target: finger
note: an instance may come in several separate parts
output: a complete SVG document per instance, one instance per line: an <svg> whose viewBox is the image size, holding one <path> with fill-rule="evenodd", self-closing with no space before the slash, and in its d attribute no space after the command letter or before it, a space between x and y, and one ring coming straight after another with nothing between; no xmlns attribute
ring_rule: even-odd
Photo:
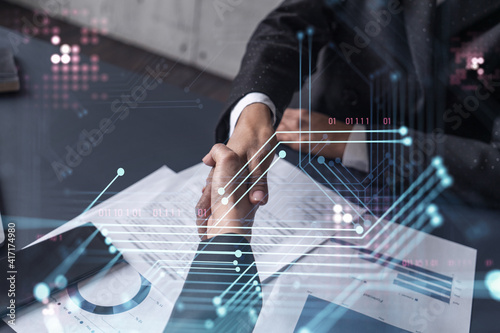
<svg viewBox="0 0 500 333"><path fill-rule="evenodd" d="M271 148L263 149L260 155L252 159L249 163L249 169L252 170L250 178L250 185L251 189L249 193L249 198L250 202L254 205L265 205L268 201L268 192L267 177L266 172L272 160L273 155L269 153ZM269 155L266 159L266 157L269 154ZM259 162L264 161L261 163Z"/></svg>
<svg viewBox="0 0 500 333"><path fill-rule="evenodd" d="M211 205L212 207L211 198L211 187L213 174L214 170L212 169L207 177L206 184L202 193L201 197L196 206L196 223L198 226L198 231L200 235L205 235L207 230L206 229L207 221L211 214Z"/></svg>

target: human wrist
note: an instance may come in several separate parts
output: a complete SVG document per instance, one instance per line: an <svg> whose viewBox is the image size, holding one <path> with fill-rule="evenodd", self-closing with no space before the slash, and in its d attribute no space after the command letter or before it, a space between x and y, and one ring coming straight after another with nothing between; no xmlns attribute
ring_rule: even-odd
<svg viewBox="0 0 500 333"><path fill-rule="evenodd" d="M240 129L255 131L259 132L263 130L268 130L273 128L272 121L272 115L271 111L267 105L262 103L254 103L245 107L242 112L238 120L235 130L242 130Z"/></svg>

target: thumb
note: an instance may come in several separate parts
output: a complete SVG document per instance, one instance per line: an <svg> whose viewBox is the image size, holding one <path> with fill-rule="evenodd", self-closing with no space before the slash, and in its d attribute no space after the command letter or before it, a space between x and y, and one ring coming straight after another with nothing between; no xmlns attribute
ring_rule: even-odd
<svg viewBox="0 0 500 333"><path fill-rule="evenodd" d="M249 179L250 183L251 189L249 193L249 198L250 202L254 205L263 205L267 204L269 196L268 193L267 174L263 175L267 168L261 164L259 167L253 168L250 165L250 169L253 171Z"/></svg>

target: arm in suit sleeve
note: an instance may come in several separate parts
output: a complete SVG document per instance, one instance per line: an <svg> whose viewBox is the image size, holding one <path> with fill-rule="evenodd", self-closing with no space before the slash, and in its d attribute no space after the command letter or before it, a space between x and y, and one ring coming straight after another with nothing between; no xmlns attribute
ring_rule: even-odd
<svg viewBox="0 0 500 333"><path fill-rule="evenodd" d="M297 34L303 31L304 37L302 48L302 82L308 75L309 58L307 28L312 28L314 32L312 37L311 60L312 67L314 70L319 50L330 40L333 11L324 0L286 0L266 17L257 27L249 42L238 73L233 83L233 87L225 110L220 119L216 132L216 138L218 142L223 142L228 138L229 124L229 114L239 100L249 93L254 92L259 92L268 96L276 107L276 119L275 126L277 126L285 109L299 85L299 59L300 49Z"/></svg>
<svg viewBox="0 0 500 333"><path fill-rule="evenodd" d="M262 304L260 281L258 275L253 254L249 243L243 236L230 234L220 235L200 243L182 291L176 303L170 319L164 332L252 332Z"/></svg>
<svg viewBox="0 0 500 333"><path fill-rule="evenodd" d="M495 124L493 132L498 134L493 136L491 143L456 136L432 133L426 133L410 130L408 134L412 139L412 145L409 147L398 145L395 161L397 167L388 169L383 178L387 181L395 179L397 189L401 187L406 188L419 176L421 171L426 169L430 165L434 157L440 156L444 165L453 179L453 183L450 189L452 193L465 202L477 205L498 206L500 201L500 192L497 187L500 182L500 134L500 117ZM371 156L376 157L378 162L382 161L386 153L393 150L387 149L379 149L378 157L376 147L372 143ZM372 139L385 139L381 136L378 138L374 136ZM400 146L403 153L398 153Z"/></svg>

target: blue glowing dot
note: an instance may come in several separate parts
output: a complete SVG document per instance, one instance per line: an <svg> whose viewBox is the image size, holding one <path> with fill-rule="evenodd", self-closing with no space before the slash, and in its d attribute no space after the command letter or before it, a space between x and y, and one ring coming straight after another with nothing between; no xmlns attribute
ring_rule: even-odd
<svg viewBox="0 0 500 333"><path fill-rule="evenodd" d="M431 215L437 212L437 206L434 204L429 204L426 210L428 214L432 214Z"/></svg>
<svg viewBox="0 0 500 333"><path fill-rule="evenodd" d="M487 274L485 278L485 284L492 298L498 301L500 301L500 270L496 269L489 272Z"/></svg>
<svg viewBox="0 0 500 333"><path fill-rule="evenodd" d="M175 306L176 306L176 307L181 313L184 310L185 306L183 302L177 302Z"/></svg>
<svg viewBox="0 0 500 333"><path fill-rule="evenodd" d="M107 236L108 234L108 230L105 228L104 227L101 231L101 233L103 236Z"/></svg>
<svg viewBox="0 0 500 333"><path fill-rule="evenodd" d="M119 168L117 171L117 175L119 176L123 176L125 174L125 170L123 168Z"/></svg>
<svg viewBox="0 0 500 333"><path fill-rule="evenodd" d="M302 40L304 37L304 33L301 31L300 30L297 34L297 38L300 40Z"/></svg>
<svg viewBox="0 0 500 333"><path fill-rule="evenodd" d="M445 187L448 187L452 185L453 183L453 178L451 176L447 176L445 177L441 180L441 184Z"/></svg>
<svg viewBox="0 0 500 333"><path fill-rule="evenodd" d="M253 282L253 285L257 285L258 283L257 279L256 281L255 279Z"/></svg>
<svg viewBox="0 0 500 333"><path fill-rule="evenodd" d="M390 77L393 82L398 80L399 76L400 75L396 72L393 73L392 72Z"/></svg>
<svg viewBox="0 0 500 333"><path fill-rule="evenodd" d="M400 135L404 136L408 134L408 128L404 126L400 127L399 131Z"/></svg>
<svg viewBox="0 0 500 333"><path fill-rule="evenodd" d="M329 166L333 167L334 165L334 161L329 161L328 164Z"/></svg>
<svg viewBox="0 0 500 333"><path fill-rule="evenodd" d="M57 288L62 289L66 288L68 283L67 278L63 275L58 275L54 281Z"/></svg>
<svg viewBox="0 0 500 333"><path fill-rule="evenodd" d="M256 286L255 289L258 293L259 292L261 291L261 287L260 286Z"/></svg>
<svg viewBox="0 0 500 333"><path fill-rule="evenodd" d="M37 300L41 302L42 301L46 299L50 294L50 290L47 284L45 283L38 283L34 288L34 295Z"/></svg>
<svg viewBox="0 0 500 333"><path fill-rule="evenodd" d="M300 333L312 333L307 327L303 327L297 332Z"/></svg>
<svg viewBox="0 0 500 333"><path fill-rule="evenodd" d="M362 226L358 225L355 229L356 233L358 234L362 234L364 230L364 228Z"/></svg>
<svg viewBox="0 0 500 333"><path fill-rule="evenodd" d="M228 203L228 199L229 198L225 197L221 199L221 202L223 205L227 205Z"/></svg>
<svg viewBox="0 0 500 333"><path fill-rule="evenodd" d="M432 159L432 165L437 167L438 166L442 165L443 163L443 159L439 156L437 156Z"/></svg>
<svg viewBox="0 0 500 333"><path fill-rule="evenodd" d="M207 319L204 324L205 328L209 330L211 330L214 326L214 322L212 320L208 319Z"/></svg>
<svg viewBox="0 0 500 333"><path fill-rule="evenodd" d="M337 163L341 163L341 159L340 158L336 158L335 161Z"/></svg>
<svg viewBox="0 0 500 333"><path fill-rule="evenodd" d="M312 35L314 32L314 27L311 26L307 28L307 33L308 35Z"/></svg>
<svg viewBox="0 0 500 333"><path fill-rule="evenodd" d="M236 260L234 260L233 263L233 265L236 265L234 266L238 265L238 261Z"/></svg>
<svg viewBox="0 0 500 333"><path fill-rule="evenodd" d="M117 250L115 246L111 245L109 248L109 253L113 254L117 252Z"/></svg>
<svg viewBox="0 0 500 333"><path fill-rule="evenodd" d="M279 152L279 157L283 159L284 158L286 157L286 151L282 150Z"/></svg>
<svg viewBox="0 0 500 333"><path fill-rule="evenodd" d="M216 311L218 316L220 317L224 317L226 315L227 311L225 307L218 307Z"/></svg>
<svg viewBox="0 0 500 333"><path fill-rule="evenodd" d="M222 187L218 189L218 194L220 195L224 195L225 192L224 187L223 189Z"/></svg>
<svg viewBox="0 0 500 333"><path fill-rule="evenodd" d="M105 244L107 245L111 245L112 241L110 237L106 237L105 240Z"/></svg>
<svg viewBox="0 0 500 333"><path fill-rule="evenodd" d="M238 258L239 258L243 255L242 254L241 250L236 250L235 252L235 256Z"/></svg>
<svg viewBox="0 0 500 333"><path fill-rule="evenodd" d="M215 306L216 306L220 305L222 300L221 297L217 296L215 297L213 297L212 302Z"/></svg>
<svg viewBox="0 0 500 333"><path fill-rule="evenodd" d="M240 272L240 267L236 267L235 270L236 272Z"/></svg>
<svg viewBox="0 0 500 333"><path fill-rule="evenodd" d="M324 164L325 162L325 158L323 156L319 156L318 159L317 158L319 164Z"/></svg>
<svg viewBox="0 0 500 333"><path fill-rule="evenodd" d="M437 228L438 227L440 227L443 223L443 219L440 215L436 215L431 218L431 225Z"/></svg>
<svg viewBox="0 0 500 333"><path fill-rule="evenodd" d="M410 146L412 143L412 139L411 137L407 137L403 139L402 143L406 146Z"/></svg>
<svg viewBox="0 0 500 333"><path fill-rule="evenodd" d="M442 178L447 175L446 169L442 168L439 168L437 172L437 175L441 178Z"/></svg>

